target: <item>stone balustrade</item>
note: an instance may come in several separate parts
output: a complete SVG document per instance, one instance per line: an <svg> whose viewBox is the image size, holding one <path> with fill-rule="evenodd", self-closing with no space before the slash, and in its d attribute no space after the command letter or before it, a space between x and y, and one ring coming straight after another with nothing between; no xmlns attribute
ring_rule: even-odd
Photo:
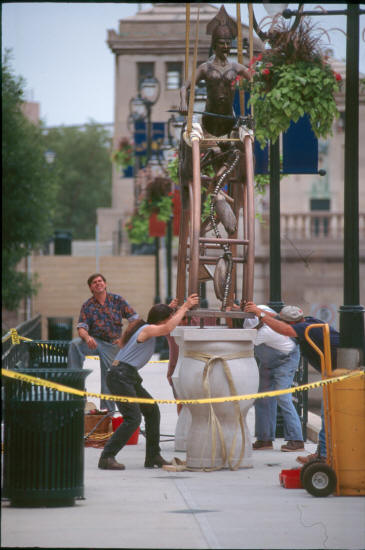
<svg viewBox="0 0 365 550"><path fill-rule="evenodd" d="M344 233L344 216L342 212L316 211L302 213L281 213L281 233L282 239L289 239L297 241L325 241L329 243L342 241ZM365 213L359 213L359 236L360 242L365 240ZM263 231L263 242L267 245L268 231ZM269 225L269 217L264 216L265 224L267 230Z"/></svg>

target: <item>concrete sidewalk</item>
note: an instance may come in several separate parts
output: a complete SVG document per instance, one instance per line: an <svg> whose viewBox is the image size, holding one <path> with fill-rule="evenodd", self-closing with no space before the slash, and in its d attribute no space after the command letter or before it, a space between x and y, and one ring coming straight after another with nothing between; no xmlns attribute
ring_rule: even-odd
<svg viewBox="0 0 365 550"><path fill-rule="evenodd" d="M2 501L2 546L10 547L73 548L149 548L286 549L365 549L365 499L360 497L340 497L314 498L303 489L285 489L279 485L279 471L297 466L295 459L298 453L284 453L279 450L283 440L275 440L274 450L254 452L254 469L224 470L213 472L172 472L144 469L145 439L140 435L138 445L126 446L116 458L127 466L125 471L102 471L96 467L101 450L93 448L85 448L85 500L77 500L75 506L60 508L12 508L7 501ZM146 389L156 398L173 398L166 377L167 363L155 363L146 366L141 372ZM174 433L177 417L175 405L161 405L161 439L162 455L169 460L175 456L185 460L185 453L174 451L174 443L169 436ZM95 374L87 378L88 391L99 391L98 361L89 360L85 367L94 369ZM253 433L254 413L251 407L248 420ZM305 445L308 452L314 452L316 445L310 442Z"/></svg>

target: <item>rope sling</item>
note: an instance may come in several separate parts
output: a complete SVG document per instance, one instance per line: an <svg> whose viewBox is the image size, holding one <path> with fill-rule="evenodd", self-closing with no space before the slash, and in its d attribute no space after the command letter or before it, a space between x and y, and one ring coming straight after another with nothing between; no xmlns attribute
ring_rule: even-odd
<svg viewBox="0 0 365 550"><path fill-rule="evenodd" d="M209 402L209 418L208 423L211 433L212 446L211 455L212 468L203 468L204 471L215 471L224 468L227 461L230 469L231 470L237 470L241 465L245 449L245 440L244 419L238 402L232 402L235 411L234 426L234 434L231 446L228 454L221 424L214 410L213 404ZM205 363L203 373L203 380L202 380L205 397L212 398L211 391L210 376L213 369L218 362L222 364L224 373L229 387L230 395L238 395L236 389L228 362L230 360L253 357L253 351L247 351L220 356L212 355L206 353L194 352L185 353L185 357L194 359ZM240 454L237 462L233 465L233 458L236 446L238 430L240 429L242 438ZM214 467L216 456L218 439L221 447L222 457L222 462L220 466Z"/></svg>

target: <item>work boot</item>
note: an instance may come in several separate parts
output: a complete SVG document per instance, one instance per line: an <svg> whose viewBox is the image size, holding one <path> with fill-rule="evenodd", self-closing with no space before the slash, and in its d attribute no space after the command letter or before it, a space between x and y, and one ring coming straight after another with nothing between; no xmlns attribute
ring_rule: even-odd
<svg viewBox="0 0 365 550"><path fill-rule="evenodd" d="M296 452L305 450L304 443L303 441L295 440L289 440L287 443L281 446L281 451L284 452Z"/></svg>
<svg viewBox="0 0 365 550"><path fill-rule="evenodd" d="M252 446L253 450L266 450L273 449L273 443L272 441L268 441L256 440L258 441L254 442Z"/></svg>
<svg viewBox="0 0 365 550"><path fill-rule="evenodd" d="M120 463L117 462L114 457L108 457L104 458L101 456L99 460L98 467L99 469L116 470L124 470L125 468L124 464Z"/></svg>
<svg viewBox="0 0 365 550"><path fill-rule="evenodd" d="M160 456L162 455L156 455L153 457L146 457L144 465L145 468L162 468L162 466L167 465L171 465L172 463L167 461Z"/></svg>
<svg viewBox="0 0 365 550"><path fill-rule="evenodd" d="M316 453L310 454L306 456L298 456L296 459L297 462L303 465L307 464L310 462L318 461L322 462L326 462L326 458L322 456L321 457L317 451Z"/></svg>

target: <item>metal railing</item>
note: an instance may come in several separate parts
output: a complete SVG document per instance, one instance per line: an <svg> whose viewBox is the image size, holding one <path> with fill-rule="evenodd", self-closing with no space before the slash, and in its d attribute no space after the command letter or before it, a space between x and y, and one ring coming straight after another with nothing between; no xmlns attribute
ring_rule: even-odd
<svg viewBox="0 0 365 550"><path fill-rule="evenodd" d="M2 337L2 368L14 368L20 361L24 363L28 360L28 352L26 347L22 341L20 344L13 344L10 331ZM41 316L39 313L38 315L29 320L22 323L16 327L16 330L19 335L33 340L41 340Z"/></svg>

